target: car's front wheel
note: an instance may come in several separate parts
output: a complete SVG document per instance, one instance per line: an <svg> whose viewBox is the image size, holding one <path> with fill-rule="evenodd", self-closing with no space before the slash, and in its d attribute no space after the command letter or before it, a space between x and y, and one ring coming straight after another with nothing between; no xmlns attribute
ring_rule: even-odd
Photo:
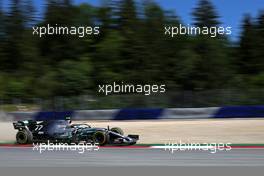
<svg viewBox="0 0 264 176"><path fill-rule="evenodd" d="M114 127L110 129L110 131L120 134L120 135L124 135L124 133L122 129L118 127Z"/></svg>
<svg viewBox="0 0 264 176"><path fill-rule="evenodd" d="M101 146L102 146L107 144L109 140L109 136L106 132L98 131L94 133L93 137L93 141Z"/></svg>

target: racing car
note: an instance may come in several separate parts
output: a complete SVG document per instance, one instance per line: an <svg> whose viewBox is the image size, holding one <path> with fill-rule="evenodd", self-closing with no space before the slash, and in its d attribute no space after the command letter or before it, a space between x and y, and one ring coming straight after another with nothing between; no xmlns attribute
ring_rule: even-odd
<svg viewBox="0 0 264 176"><path fill-rule="evenodd" d="M129 135L125 136L123 130L118 127L109 128L109 126L106 128L93 128L89 125L85 124L71 124L71 120L55 120L43 121L25 120L23 121L18 121L13 123L14 129L18 130L16 137L16 142L19 144L30 144L40 142L47 142L49 141L55 143L69 143L67 144L89 143L98 144L102 146L105 145L131 145L135 144L139 139L139 135Z"/></svg>

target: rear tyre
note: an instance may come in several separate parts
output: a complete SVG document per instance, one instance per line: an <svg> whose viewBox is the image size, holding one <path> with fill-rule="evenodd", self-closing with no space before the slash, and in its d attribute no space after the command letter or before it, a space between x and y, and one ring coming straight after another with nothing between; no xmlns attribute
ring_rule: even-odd
<svg viewBox="0 0 264 176"><path fill-rule="evenodd" d="M118 127L114 127L110 129L110 131L120 134L120 135L124 135L124 133L122 129Z"/></svg>
<svg viewBox="0 0 264 176"><path fill-rule="evenodd" d="M31 144L33 141L33 136L31 132L27 130L21 130L23 131L18 131L16 135L16 140L18 144Z"/></svg>
<svg viewBox="0 0 264 176"><path fill-rule="evenodd" d="M107 144L109 140L108 138L109 138L108 134L105 134L107 133L100 131L98 131L94 133L93 137L93 141L101 146L105 145Z"/></svg>
<svg viewBox="0 0 264 176"><path fill-rule="evenodd" d="M33 135L31 131L27 131L28 135L28 139L27 143L30 144L34 143L33 142Z"/></svg>

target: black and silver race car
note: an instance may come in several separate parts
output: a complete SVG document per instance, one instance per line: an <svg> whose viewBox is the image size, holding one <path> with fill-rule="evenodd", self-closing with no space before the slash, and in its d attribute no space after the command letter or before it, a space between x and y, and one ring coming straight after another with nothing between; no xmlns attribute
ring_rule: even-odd
<svg viewBox="0 0 264 176"><path fill-rule="evenodd" d="M123 131L120 127L108 128L110 127L104 128L93 128L86 124L71 124L71 121L67 120L57 120L43 121L25 120L23 121L18 121L13 123L14 129L18 130L16 137L16 142L19 144L29 144L41 142L47 142L49 141L55 143L60 143L62 142L70 144L87 143L92 143L102 145L131 145L135 144L139 139L139 135L129 135L125 136Z"/></svg>

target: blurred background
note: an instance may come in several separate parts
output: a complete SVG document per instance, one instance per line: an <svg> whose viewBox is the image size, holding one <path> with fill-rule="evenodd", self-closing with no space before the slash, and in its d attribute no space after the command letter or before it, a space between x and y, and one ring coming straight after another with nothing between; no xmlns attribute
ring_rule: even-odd
<svg viewBox="0 0 264 176"><path fill-rule="evenodd" d="M234 105L262 105L264 100L264 3L256 4L248 11L242 9L247 9L246 3L254 4L253 1L232 2L234 13L230 13L230 9L226 7L226 15L221 8L213 3L216 1L204 0L191 1L190 13L180 16L177 11L183 12L184 4L180 6L181 1L169 1L166 7L164 5L165 1L141 0L143 1L127 0L81 1L61 0L0 0L0 110L9 111L49 110L88 109L100 109L134 107L140 108L145 107L204 107ZM232 36L220 36L214 37L198 35L180 35L173 38L164 35L164 25L190 24L196 26L227 26L220 20L237 19L234 23L239 26L231 26L234 30ZM133 84L166 84L166 93L147 96L135 94L125 94L105 96L98 94L98 84L111 84L115 81ZM32 26L42 26L48 24L66 26L100 26L100 35L81 38L74 36L47 36L40 38L32 34ZM239 10L243 12L235 14ZM192 21L187 21L188 17Z"/></svg>

